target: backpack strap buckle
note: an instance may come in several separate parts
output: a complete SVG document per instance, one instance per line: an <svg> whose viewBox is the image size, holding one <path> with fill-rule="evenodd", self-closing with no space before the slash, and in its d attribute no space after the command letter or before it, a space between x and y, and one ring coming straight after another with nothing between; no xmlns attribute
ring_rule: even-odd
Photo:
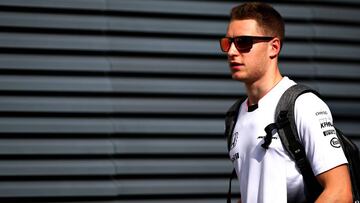
<svg viewBox="0 0 360 203"><path fill-rule="evenodd" d="M265 149L268 149L270 144L271 144L273 135L276 133L279 127L277 123L272 123L268 125L267 125L264 130L265 130L266 134L265 139L264 137L264 142L261 146Z"/></svg>

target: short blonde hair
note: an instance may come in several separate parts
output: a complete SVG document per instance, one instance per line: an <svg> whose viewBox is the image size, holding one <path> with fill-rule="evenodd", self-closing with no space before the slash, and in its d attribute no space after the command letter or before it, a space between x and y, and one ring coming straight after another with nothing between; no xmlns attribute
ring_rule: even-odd
<svg viewBox="0 0 360 203"><path fill-rule="evenodd" d="M239 20L252 19L256 21L261 29L263 30L265 34L270 36L279 38L282 46L284 40L285 34L285 28L284 21L280 13L276 11L273 7L268 4L259 2L248 2L232 8L231 13L230 20Z"/></svg>

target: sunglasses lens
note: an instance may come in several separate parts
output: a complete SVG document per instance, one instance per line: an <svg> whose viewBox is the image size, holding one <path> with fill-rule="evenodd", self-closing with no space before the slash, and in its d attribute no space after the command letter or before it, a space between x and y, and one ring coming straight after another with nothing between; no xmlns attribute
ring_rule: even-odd
<svg viewBox="0 0 360 203"><path fill-rule="evenodd" d="M228 52L230 48L231 44L231 42L229 38L222 38L220 41L220 46L222 51L224 52Z"/></svg>
<svg viewBox="0 0 360 203"><path fill-rule="evenodd" d="M239 36L234 38L226 37L222 38L220 41L220 46L222 51L225 52L229 52L232 43L233 41L236 48L239 52L245 53L249 52L252 48L254 43L261 42L266 42L271 40L275 37L265 36Z"/></svg>
<svg viewBox="0 0 360 203"><path fill-rule="evenodd" d="M234 39L234 41L235 45L238 50L248 50L252 48L252 44L253 44L252 38L248 37L238 37Z"/></svg>

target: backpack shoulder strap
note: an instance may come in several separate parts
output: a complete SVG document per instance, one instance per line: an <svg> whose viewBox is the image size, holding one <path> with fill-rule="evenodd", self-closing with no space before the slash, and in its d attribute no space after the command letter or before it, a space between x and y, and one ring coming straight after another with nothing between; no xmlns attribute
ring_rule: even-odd
<svg viewBox="0 0 360 203"><path fill-rule="evenodd" d="M239 109L241 105L246 99L246 97L245 97L238 99L228 110L225 116L225 134L227 141L227 147L228 151L230 151L232 142L232 136L236 122L238 117L239 111ZM227 196L227 203L231 203L231 198L232 196L231 191L231 187L232 179L236 177L236 172L234 167L233 169L229 179L229 184Z"/></svg>
<svg viewBox="0 0 360 203"><path fill-rule="evenodd" d="M299 138L295 121L295 117L294 112L296 99L301 95L310 92L315 94L319 96L318 92L304 85L296 84L287 89L283 94L280 99L277 105L275 112L275 120L281 129L279 133L280 139L285 138L281 141L286 141L289 139L293 137L296 142L302 145ZM284 142L283 144L286 150L289 149L289 152L294 160L297 153L292 154L292 151L296 149L290 148L289 144L295 145L296 143L292 143ZM284 128L281 127L289 126L288 132L284 132ZM283 136L287 134L289 136ZM297 146L300 147L302 146Z"/></svg>
<svg viewBox="0 0 360 203"><path fill-rule="evenodd" d="M225 116L225 134L227 141L227 148L229 152L231 147L232 136L236 122L239 113L239 109L241 105L246 99L246 97L244 97L239 99L228 109L228 110Z"/></svg>
<svg viewBox="0 0 360 203"><path fill-rule="evenodd" d="M294 111L295 103L296 99L302 94L310 92L315 94L319 96L319 93L312 89L306 86L297 84L293 86L286 90L280 99L275 112L275 119L278 126L278 133L282 143L285 149L289 154L291 158L295 161L296 165L300 171L304 178L305 190L307 194L308 201L314 202L321 193L323 189L321 185L317 181L310 164L306 156L305 150L299 138L295 121Z"/></svg>

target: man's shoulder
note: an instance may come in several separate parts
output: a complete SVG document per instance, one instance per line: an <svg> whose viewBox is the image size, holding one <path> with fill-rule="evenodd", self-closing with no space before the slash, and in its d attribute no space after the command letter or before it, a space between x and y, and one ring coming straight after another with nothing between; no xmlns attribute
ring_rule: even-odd
<svg viewBox="0 0 360 203"><path fill-rule="evenodd" d="M324 108L328 108L327 104L318 96L315 94L311 92L310 92L300 95L296 100L295 105L295 109L311 109Z"/></svg>
<svg viewBox="0 0 360 203"><path fill-rule="evenodd" d="M332 114L328 106L323 100L313 93L304 93L298 97L295 103L294 114L296 123L302 123L301 127L302 126L311 125L311 127L314 123L320 122L324 119L331 121L332 121Z"/></svg>

